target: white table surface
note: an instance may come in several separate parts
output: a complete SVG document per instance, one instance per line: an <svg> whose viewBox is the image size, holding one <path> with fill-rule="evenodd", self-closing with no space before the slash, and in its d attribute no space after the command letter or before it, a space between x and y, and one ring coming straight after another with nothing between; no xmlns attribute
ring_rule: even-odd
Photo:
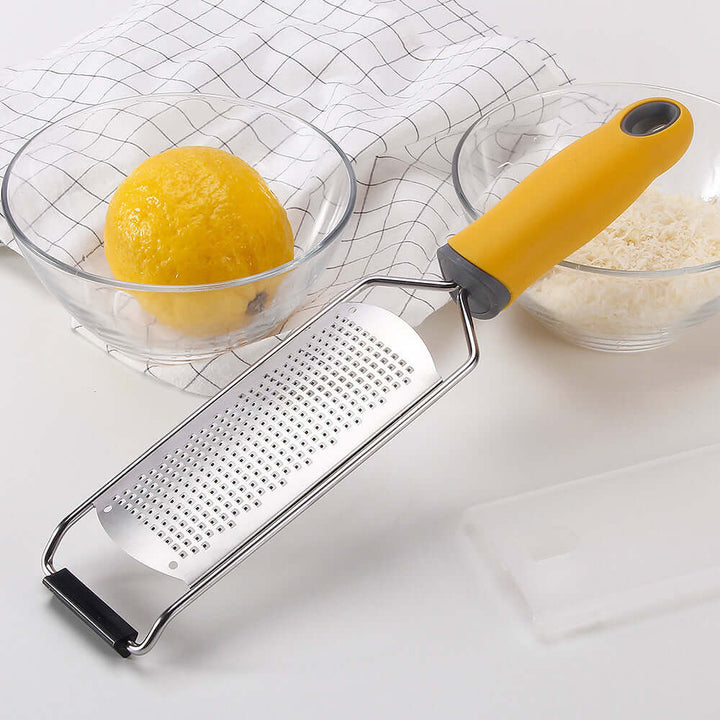
<svg viewBox="0 0 720 720"><path fill-rule="evenodd" d="M110 652L41 588L40 554L52 527L70 509L200 402L114 362L69 331L64 312L46 293L17 256L0 249L0 315L5 347L0 357L1 477L0 710L1 718L281 718L479 718L508 719L718 718L717 657L720 640L720 599L679 607L548 643L537 639L520 603L486 565L469 561L458 533L461 513L474 504L720 441L720 318L709 322L672 347L645 354L618 356L583 351L557 341L516 308L479 327L484 356L480 369L325 498L178 618L149 656L123 661ZM717 50L720 5L710 0L683 4L655 0L547 1L475 0L484 17L517 34L538 37L578 80L635 80L686 88L719 100ZM125 9L128 0L3 1L0 64L22 63ZM72 567L94 575L98 589L141 625L168 595L165 583L142 585L138 571L95 532L90 543L70 542L66 553Z"/></svg>

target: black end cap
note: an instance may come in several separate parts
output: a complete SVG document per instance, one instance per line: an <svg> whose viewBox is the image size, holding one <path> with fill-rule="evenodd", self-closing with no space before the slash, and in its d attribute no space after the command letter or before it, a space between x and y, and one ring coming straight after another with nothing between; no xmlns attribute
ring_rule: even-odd
<svg viewBox="0 0 720 720"><path fill-rule="evenodd" d="M129 657L128 643L136 640L138 632L65 567L43 578L43 584L53 592L61 601L91 628L122 657Z"/></svg>
<svg viewBox="0 0 720 720"><path fill-rule="evenodd" d="M449 245L445 245L438 250L437 255L441 270L445 278L456 283L468 292L469 305L471 313L474 317L482 319L490 319L494 317L509 304L511 297L510 292L505 285L488 273L477 267L457 252Z"/></svg>

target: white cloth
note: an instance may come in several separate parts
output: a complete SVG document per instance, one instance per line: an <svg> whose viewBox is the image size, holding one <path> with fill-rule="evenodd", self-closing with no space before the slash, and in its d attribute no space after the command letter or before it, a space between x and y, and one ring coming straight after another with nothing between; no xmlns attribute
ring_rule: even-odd
<svg viewBox="0 0 720 720"><path fill-rule="evenodd" d="M283 329L290 329L361 277L373 273L439 278L435 250L465 224L449 177L453 150L461 134L476 117L502 102L569 82L553 57L533 41L504 36L453 0L140 0L129 14L89 33L30 66L0 72L0 168L4 168L26 139L46 124L74 110L106 100L138 93L187 91L234 95L278 106L312 122L332 136L353 161L358 181L358 199L355 213L344 233L336 261L321 275L306 304ZM278 340L271 337L205 362L171 366L140 363L112 352L114 356L155 377L196 393L210 394L225 385ZM435 309L431 302L410 295L391 309L416 324ZM13 246L9 229L2 223L0 240Z"/></svg>

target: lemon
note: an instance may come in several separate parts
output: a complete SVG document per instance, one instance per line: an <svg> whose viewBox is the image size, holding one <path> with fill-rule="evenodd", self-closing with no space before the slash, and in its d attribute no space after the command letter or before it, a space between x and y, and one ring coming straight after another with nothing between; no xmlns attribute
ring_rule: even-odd
<svg viewBox="0 0 720 720"><path fill-rule="evenodd" d="M104 236L105 253L112 272L118 280L157 285L192 285L224 282L267 271L291 260L293 256L293 236L286 212L257 171L241 159L223 150L207 147L180 147L167 150L144 161L119 185L108 207ZM227 333L243 326L268 303L279 280L274 278L228 289L178 292L134 292L143 307L161 322L192 336L210 336Z"/></svg>

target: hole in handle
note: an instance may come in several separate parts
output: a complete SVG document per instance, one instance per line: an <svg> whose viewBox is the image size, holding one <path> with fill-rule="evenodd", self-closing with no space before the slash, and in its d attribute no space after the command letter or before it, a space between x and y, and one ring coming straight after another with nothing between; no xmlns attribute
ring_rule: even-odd
<svg viewBox="0 0 720 720"><path fill-rule="evenodd" d="M642 137L654 134L666 129L679 118L681 111L677 105L668 101L657 100L644 103L630 110L621 121L621 130L629 135Z"/></svg>

